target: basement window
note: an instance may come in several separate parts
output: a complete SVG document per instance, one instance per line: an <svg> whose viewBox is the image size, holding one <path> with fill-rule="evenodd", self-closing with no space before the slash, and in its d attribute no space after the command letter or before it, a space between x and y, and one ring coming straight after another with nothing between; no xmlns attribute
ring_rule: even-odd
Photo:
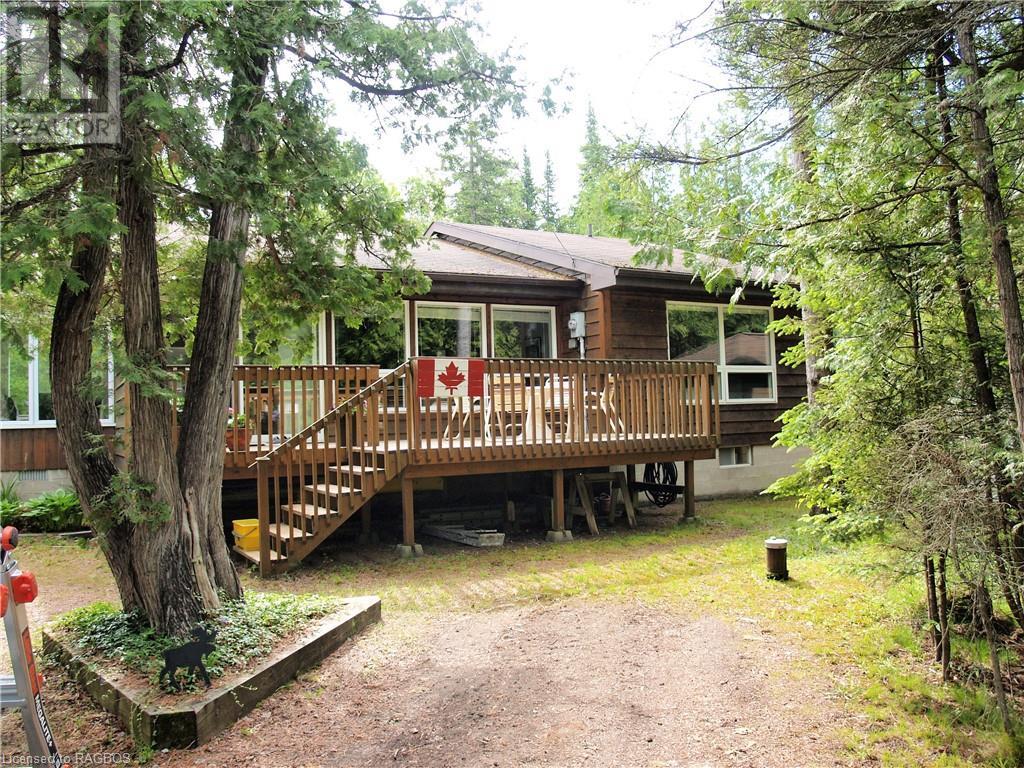
<svg viewBox="0 0 1024 768"><path fill-rule="evenodd" d="M734 447L724 447L719 449L719 465L724 468L733 467L752 466L752 446L736 446Z"/></svg>

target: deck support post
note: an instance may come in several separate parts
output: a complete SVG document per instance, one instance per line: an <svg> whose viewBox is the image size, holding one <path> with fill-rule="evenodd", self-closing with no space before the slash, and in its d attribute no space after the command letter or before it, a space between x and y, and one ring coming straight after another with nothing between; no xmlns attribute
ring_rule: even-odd
<svg viewBox="0 0 1024 768"><path fill-rule="evenodd" d="M403 537L402 542L396 549L401 557L412 557L423 553L422 546L415 542L414 511L414 495L412 478L403 474L401 480L402 506Z"/></svg>
<svg viewBox="0 0 1024 768"><path fill-rule="evenodd" d="M636 489L637 475L637 467L634 463L626 465L627 488L626 493L628 493L633 506L634 510L639 506L639 494Z"/></svg>
<svg viewBox="0 0 1024 768"><path fill-rule="evenodd" d="M555 469L552 473L553 477L552 496L552 529L547 532L546 537L547 541L557 542L572 541L572 532L565 530L565 484L564 469Z"/></svg>
<svg viewBox="0 0 1024 768"><path fill-rule="evenodd" d="M695 499L694 476L694 460L687 460L683 462L684 466L684 509L683 520L689 520L695 518Z"/></svg>

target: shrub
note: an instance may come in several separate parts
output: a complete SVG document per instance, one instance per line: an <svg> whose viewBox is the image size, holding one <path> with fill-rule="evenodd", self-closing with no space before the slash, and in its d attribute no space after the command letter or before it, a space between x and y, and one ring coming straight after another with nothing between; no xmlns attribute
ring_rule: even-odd
<svg viewBox="0 0 1024 768"><path fill-rule="evenodd" d="M0 500L0 521L4 525L13 525L26 532L58 532L81 530L86 527L83 520L81 506L76 495L69 491L60 489L23 502L13 501L5 498Z"/></svg>

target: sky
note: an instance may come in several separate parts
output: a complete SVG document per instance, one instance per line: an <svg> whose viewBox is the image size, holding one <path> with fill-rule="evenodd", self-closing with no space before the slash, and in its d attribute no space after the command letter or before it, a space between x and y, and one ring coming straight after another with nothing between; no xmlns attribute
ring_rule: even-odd
<svg viewBox="0 0 1024 768"><path fill-rule="evenodd" d="M521 77L532 85L528 116L503 122L500 143L518 163L525 147L530 154L534 180L540 184L546 150L551 152L560 209L566 211L574 198L578 182L579 147L583 143L587 105L592 104L607 141L643 134L653 140L666 140L675 129L679 135L694 134L716 107L711 99L695 99L709 81L722 81L708 48L695 40L669 52L664 50L677 22L702 15L710 0L481 0L478 18L486 35L481 44L491 53L510 47L524 58L519 70ZM409 177L439 169L436 147L419 149L407 155L401 148L401 133L393 128L382 133L373 114L342 99L334 103L340 124L369 147L371 162L388 182L399 186ZM573 90L560 95L572 111L547 118L535 103L542 84L564 73ZM679 116L686 110L688 118L678 126Z"/></svg>

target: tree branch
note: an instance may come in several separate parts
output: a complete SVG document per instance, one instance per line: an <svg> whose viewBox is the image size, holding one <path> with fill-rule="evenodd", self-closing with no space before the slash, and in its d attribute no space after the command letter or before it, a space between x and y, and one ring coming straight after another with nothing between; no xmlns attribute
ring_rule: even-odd
<svg viewBox="0 0 1024 768"><path fill-rule="evenodd" d="M142 70L137 70L131 71L131 74L137 75L143 77L149 77L169 70L178 66L182 63L190 41L191 36L201 27L196 22L187 29L181 39L175 56L169 61L159 65Z"/></svg>
<svg viewBox="0 0 1024 768"><path fill-rule="evenodd" d="M491 81L498 79L488 74L474 69L467 70L454 77L441 80L424 81L407 86L395 88L380 86L364 82L341 70L336 64L325 58L313 56L298 48L285 43L282 48L314 66L326 66L331 75L339 79L358 90L369 95L385 97L400 97L413 95L420 92L445 87L469 80Z"/></svg>

